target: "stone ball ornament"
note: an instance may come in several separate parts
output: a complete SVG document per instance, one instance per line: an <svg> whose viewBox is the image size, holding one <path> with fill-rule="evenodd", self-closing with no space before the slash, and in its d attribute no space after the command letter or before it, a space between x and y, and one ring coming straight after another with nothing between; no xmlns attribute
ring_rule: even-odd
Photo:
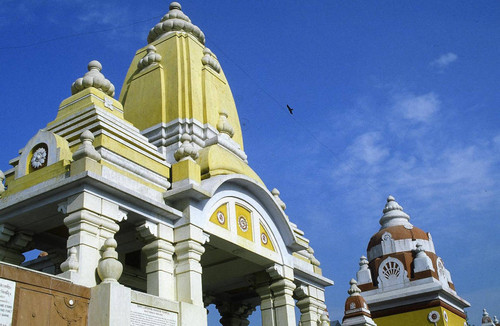
<svg viewBox="0 0 500 326"><path fill-rule="evenodd" d="M117 282L121 275L123 271L123 266L118 259L118 254L116 251L117 243L114 238L108 238L103 245L105 249L101 259L99 260L98 267L98 274L101 279L103 283Z"/></svg>
<svg viewBox="0 0 500 326"><path fill-rule="evenodd" d="M101 73L102 67L101 62L94 60L88 63L88 71L83 77L79 78L71 85L71 89L72 95L76 94L81 91L87 88L92 87L100 90L108 95L112 97L115 95L115 86Z"/></svg>
<svg viewBox="0 0 500 326"><path fill-rule="evenodd" d="M188 33L195 37L201 44L205 44L205 36L199 27L193 24L188 16L182 12L181 5L177 2L172 2L169 7L169 12L163 16L160 22L153 27L150 31L147 40L149 44L169 33L175 31Z"/></svg>

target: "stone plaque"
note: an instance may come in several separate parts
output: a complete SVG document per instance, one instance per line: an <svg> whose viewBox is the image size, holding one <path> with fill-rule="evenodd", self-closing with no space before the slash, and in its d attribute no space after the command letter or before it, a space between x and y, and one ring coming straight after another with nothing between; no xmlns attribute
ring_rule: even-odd
<svg viewBox="0 0 500 326"><path fill-rule="evenodd" d="M146 325L151 326L177 326L177 314L172 312L167 311L151 307L132 303L131 308L130 316L131 326L142 326Z"/></svg>
<svg viewBox="0 0 500 326"><path fill-rule="evenodd" d="M11 281L3 279L0 279L0 326L12 326L12 321L14 306L14 302L16 282Z"/></svg>

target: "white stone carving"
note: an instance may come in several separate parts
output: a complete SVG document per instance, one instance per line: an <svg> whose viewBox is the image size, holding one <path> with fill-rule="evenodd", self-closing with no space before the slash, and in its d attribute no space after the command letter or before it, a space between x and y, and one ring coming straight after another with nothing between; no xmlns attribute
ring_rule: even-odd
<svg viewBox="0 0 500 326"><path fill-rule="evenodd" d="M162 58L160 54L156 53L156 47L150 44L146 48L147 52L145 56L139 61L137 65L139 70L141 70L151 65L160 63Z"/></svg>
<svg viewBox="0 0 500 326"><path fill-rule="evenodd" d="M105 107L110 109L113 110L114 108L112 99L107 97L104 97L104 105Z"/></svg>
<svg viewBox="0 0 500 326"><path fill-rule="evenodd" d="M409 221L411 217L403 211L403 207L398 204L393 196L388 196L386 205L383 211L384 215L381 218L379 222L382 229L392 226L398 225L402 225L406 227L411 229L412 225Z"/></svg>
<svg viewBox="0 0 500 326"><path fill-rule="evenodd" d="M280 207L285 211L286 207L286 204L281 200L280 196L280 192L277 188L273 188L271 192L274 198Z"/></svg>
<svg viewBox="0 0 500 326"><path fill-rule="evenodd" d="M359 265L360 267L356 275L357 280L359 284L368 284L372 283L372 279L371 272L368 266L369 263L365 256L361 256L360 259Z"/></svg>
<svg viewBox="0 0 500 326"><path fill-rule="evenodd" d="M94 135L88 130L86 130L81 134L80 139L82 143L78 150L72 156L75 161L84 157L87 157L99 162L100 160L101 162L101 156L96 150L93 145L94 137Z"/></svg>
<svg viewBox="0 0 500 326"><path fill-rule="evenodd" d="M196 160L199 156L198 151L193 145L191 142L192 138L189 134L185 133L181 136L181 140L182 144L176 151L174 155L174 158L178 161L179 161L190 158L194 160Z"/></svg>
<svg viewBox="0 0 500 326"><path fill-rule="evenodd" d="M399 260L392 257L387 257L380 265L378 271L379 276L378 277L379 288L386 288L395 287L397 288L404 287L405 284L409 282L408 275L402 264Z"/></svg>
<svg viewBox="0 0 500 326"><path fill-rule="evenodd" d="M205 47L203 51L204 55L202 59L202 61L203 65L208 66L218 73L220 73L221 69L221 67L218 61L216 56L212 52L210 49Z"/></svg>
<svg viewBox="0 0 500 326"><path fill-rule="evenodd" d="M357 281L356 280L352 278L349 283L350 285L350 289L349 287L348 294L351 296L360 296L361 291L357 285Z"/></svg>
<svg viewBox="0 0 500 326"><path fill-rule="evenodd" d="M391 233L387 232L385 232L382 236L382 240L381 244L382 248L382 254L385 255L387 254L396 252L395 242L392 237Z"/></svg>
<svg viewBox="0 0 500 326"><path fill-rule="evenodd" d="M199 27L191 23L191 21L188 16L184 14L181 10L181 5L177 2L172 2L169 7L169 11L166 15L162 17L161 21L153 27L150 31L147 40L149 44L156 40L166 35L171 32L177 32L175 31L184 32L190 34L196 38L200 43L205 44L205 36Z"/></svg>
<svg viewBox="0 0 500 326"><path fill-rule="evenodd" d="M324 312L323 313L320 318L321 326L330 326L330 320L326 311Z"/></svg>
<svg viewBox="0 0 500 326"><path fill-rule="evenodd" d="M34 152L31 161L31 166L35 169L37 169L45 165L47 158L47 151L44 147L40 147Z"/></svg>
<svg viewBox="0 0 500 326"><path fill-rule="evenodd" d="M143 221L145 222L136 227L136 231L138 232L140 237L146 241L150 241L157 238L158 236L158 225L155 223L148 221Z"/></svg>
<svg viewBox="0 0 500 326"><path fill-rule="evenodd" d="M219 113L219 119L217 125L217 129L220 133L225 134L232 138L234 134L234 130L232 126L227 119L228 118L228 114L223 108Z"/></svg>
<svg viewBox="0 0 500 326"><path fill-rule="evenodd" d="M434 271L434 268L431 260L428 256L423 249L421 244L417 244L416 247L416 251L415 249L416 255L414 261L414 272L419 272L427 270L431 270Z"/></svg>
<svg viewBox="0 0 500 326"><path fill-rule="evenodd" d="M443 287L443 288L448 289L449 287L449 281L451 284L451 282L448 278L449 273L446 269L443 261L440 257L438 257L436 262L439 279Z"/></svg>
<svg viewBox="0 0 500 326"><path fill-rule="evenodd" d="M115 88L113 84L101 73L102 65L96 59L88 63L88 72L82 77L77 79L71 86L71 91L73 95L87 88L92 87L100 90L109 96L114 97L115 93Z"/></svg>
<svg viewBox="0 0 500 326"><path fill-rule="evenodd" d="M46 152L45 161L43 166L49 166L64 159L67 160L71 160L71 152L67 140L62 137L44 129L38 131L36 135L32 137L20 152L20 156L13 161L18 163L15 169L15 180L27 174L32 163L32 155L42 145Z"/></svg>
<svg viewBox="0 0 500 326"><path fill-rule="evenodd" d="M104 251L102 257L99 261L97 270L98 274L101 279L103 283L110 283L117 282L121 275L123 270L123 266L118 259L118 254L116 251L117 244L116 240L112 238L108 238L104 244Z"/></svg>
<svg viewBox="0 0 500 326"><path fill-rule="evenodd" d="M77 250L74 246L69 249L69 255L67 259L62 263L60 267L63 272L71 271L73 272L77 272L79 268L79 264L77 256Z"/></svg>
<svg viewBox="0 0 500 326"><path fill-rule="evenodd" d="M314 255L314 250L310 245L307 249L308 255L309 253L309 258L312 265L315 266L319 267L320 266L320 262Z"/></svg>
<svg viewBox="0 0 500 326"><path fill-rule="evenodd" d="M64 202L59 203L57 207L57 211L65 215L67 214L67 210L68 204L66 201Z"/></svg>

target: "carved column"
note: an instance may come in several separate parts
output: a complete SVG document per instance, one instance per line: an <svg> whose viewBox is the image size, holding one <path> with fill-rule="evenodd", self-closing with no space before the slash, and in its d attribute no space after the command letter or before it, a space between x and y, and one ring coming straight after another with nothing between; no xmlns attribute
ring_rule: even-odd
<svg viewBox="0 0 500 326"><path fill-rule="evenodd" d="M107 238L112 238L119 229L118 223L126 217L126 213L120 210L117 205L97 196L86 192L70 197L67 202L59 205L59 210L68 216L63 221L68 228L69 236L67 243L67 249L76 248L76 255L72 256L78 261L78 271L72 270L71 274L65 269L62 275L69 278L76 284L92 287L97 284L96 275L96 270L101 254L102 246Z"/></svg>
<svg viewBox="0 0 500 326"><path fill-rule="evenodd" d="M185 224L174 229L175 251L175 272L177 300L179 303L179 326L188 326L192 325L203 326L207 326L207 311L204 306L203 298L201 257L205 250L203 244L208 240L208 236L204 234L202 229L192 224Z"/></svg>
<svg viewBox="0 0 500 326"><path fill-rule="evenodd" d="M273 299L271 290L269 284L265 284L256 288L256 291L260 297L261 302L260 306L261 312L262 326L276 326L275 319Z"/></svg>
<svg viewBox="0 0 500 326"><path fill-rule="evenodd" d="M175 229L175 242L176 265L175 269L177 288L177 300L193 304L204 308L202 285L202 268L200 263L201 257L205 250L202 243L206 242L206 237L203 233L202 229L192 224L188 224Z"/></svg>
<svg viewBox="0 0 500 326"><path fill-rule="evenodd" d="M201 256L204 252L204 248L201 243L194 240L185 240L175 244L175 252L177 256L176 276L177 284L177 297L179 301L187 302L199 306L203 306L202 285L202 268L200 262Z"/></svg>
<svg viewBox="0 0 500 326"><path fill-rule="evenodd" d="M220 322L222 326L248 326L250 323L248 318L255 309L255 307L249 304L245 304L240 302L223 302L216 305L217 308L221 316Z"/></svg>
<svg viewBox="0 0 500 326"><path fill-rule="evenodd" d="M146 269L147 279L147 293L175 301L175 285L173 257L175 248L172 244L173 236L173 231L171 227L163 224L155 224L147 221L136 228L140 235L147 243L142 250L146 257L147 261Z"/></svg>
<svg viewBox="0 0 500 326"><path fill-rule="evenodd" d="M266 272L271 276L272 282L270 286L273 297L273 303L275 319L275 326L281 326L296 325L295 312L295 301L293 297L293 293L296 287L293 281L293 270L289 267L276 265L267 269Z"/></svg>
<svg viewBox="0 0 500 326"><path fill-rule="evenodd" d="M296 286L292 280L286 278L282 278L273 282L271 285L271 290L273 291L274 299L274 306L276 318L276 325L281 326L296 325L295 312L295 302L293 298L293 292Z"/></svg>
<svg viewBox="0 0 500 326"><path fill-rule="evenodd" d="M326 306L324 303L324 293L322 289L316 288L312 286L302 285L296 288L295 293L298 299L299 299L296 304L299 309L301 313L300 322L302 326L317 326L320 321L321 315L325 312Z"/></svg>

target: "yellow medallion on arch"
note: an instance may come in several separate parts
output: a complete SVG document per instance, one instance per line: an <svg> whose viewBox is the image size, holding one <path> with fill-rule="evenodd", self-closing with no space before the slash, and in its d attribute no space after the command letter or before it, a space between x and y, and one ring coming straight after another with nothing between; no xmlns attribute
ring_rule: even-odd
<svg viewBox="0 0 500 326"><path fill-rule="evenodd" d="M240 205L237 204L235 205L236 217L237 233L238 235L247 239L253 242L253 231L252 224L251 211Z"/></svg>
<svg viewBox="0 0 500 326"><path fill-rule="evenodd" d="M260 227L260 241L262 246L270 250L275 251L275 249L270 238L268 233L262 224L261 222Z"/></svg>
<svg viewBox="0 0 500 326"><path fill-rule="evenodd" d="M210 222L211 222L226 229L229 229L228 222L227 203L225 203L217 208L211 216L210 218Z"/></svg>

